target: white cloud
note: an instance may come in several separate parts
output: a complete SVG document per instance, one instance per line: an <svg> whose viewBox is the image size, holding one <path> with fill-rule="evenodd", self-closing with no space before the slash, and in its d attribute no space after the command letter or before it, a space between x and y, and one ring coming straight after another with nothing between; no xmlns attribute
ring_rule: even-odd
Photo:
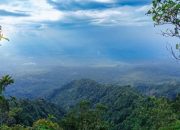
<svg viewBox="0 0 180 130"><path fill-rule="evenodd" d="M25 66L36 66L38 64L34 62L27 62L22 64Z"/></svg>
<svg viewBox="0 0 180 130"><path fill-rule="evenodd" d="M63 18L63 13L60 11L56 9L51 5L45 0L28 0L21 2L23 1L17 0L12 1L8 2L10 3L0 4L0 10L4 10L16 13L24 13L28 16L17 16L19 17L11 16L0 16L0 24L5 28L3 31L4 34L11 38L19 32L24 33L25 33L32 28L37 25L41 25L46 22L52 22L57 21Z"/></svg>
<svg viewBox="0 0 180 130"><path fill-rule="evenodd" d="M0 9L3 10L14 12L18 12L19 11L27 14L30 16L20 17L11 17L13 16L0 17L2 25L3 24L8 24L12 25L21 24L25 24L33 22L51 21L55 21L59 20L63 17L63 13L62 15L61 11L55 9L49 4L48 4L46 0L38 0L38 2L35 0L28 0L26 1L13 1L8 4L2 4L0 5Z"/></svg>
<svg viewBox="0 0 180 130"><path fill-rule="evenodd" d="M6 26L11 26L10 29L12 31L16 31L17 28L21 27L23 28L28 26L29 25L31 27L38 24L43 26L44 28L46 22L53 22L66 23L79 24L85 21L89 24L98 25L126 25L141 26L146 24L150 21L148 17L145 14L150 6L138 6L140 7L134 6L126 6L111 8L107 8L99 10L97 9L88 9L72 11L62 10L55 9L52 5L45 0L33 0L19 1L21 0L14 0L7 4L2 4L0 5L0 9L17 13L18 12L24 13L30 16L20 16L16 17L12 16L0 16L1 24L1 25ZM117 0L86 0L86 2L90 1L106 3L112 3L116 1ZM57 2L64 1L65 0L53 0ZM77 1L81 2L85 0L74 0L75 1Z"/></svg>
<svg viewBox="0 0 180 130"><path fill-rule="evenodd" d="M114 3L116 1L114 0L85 0L87 1L83 0L74 0L77 2L93 2L106 3Z"/></svg>
<svg viewBox="0 0 180 130"><path fill-rule="evenodd" d="M51 0L51 1L59 3L65 3L78 2L84 2L82 3L92 2L105 3L114 3L117 1L115 0Z"/></svg>
<svg viewBox="0 0 180 130"><path fill-rule="evenodd" d="M102 10L84 10L70 11L64 12L64 19L68 22L73 22L73 20L76 20L76 22L85 20L89 20L90 23L96 25L126 25L141 26L149 23L149 17L145 15L149 7L150 6L141 6L137 7L129 6L122 6L124 7L110 8Z"/></svg>

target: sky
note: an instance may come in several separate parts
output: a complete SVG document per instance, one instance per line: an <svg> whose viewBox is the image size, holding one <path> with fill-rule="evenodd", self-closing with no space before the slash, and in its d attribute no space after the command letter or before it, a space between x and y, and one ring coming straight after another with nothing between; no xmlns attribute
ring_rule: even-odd
<svg viewBox="0 0 180 130"><path fill-rule="evenodd" d="M150 62L170 61L173 59L166 48L167 43L173 42L170 39L162 37L161 33L161 28L154 28L154 26L150 16L145 15L148 10L151 6L151 0L37 0L0 0L0 24L3 28L3 34L10 39L10 42L6 41L0 41L0 62L1 60L0 69L5 70L11 69L15 71L16 70L25 69L30 71L49 67L60 66L114 66L124 64L136 64Z"/></svg>

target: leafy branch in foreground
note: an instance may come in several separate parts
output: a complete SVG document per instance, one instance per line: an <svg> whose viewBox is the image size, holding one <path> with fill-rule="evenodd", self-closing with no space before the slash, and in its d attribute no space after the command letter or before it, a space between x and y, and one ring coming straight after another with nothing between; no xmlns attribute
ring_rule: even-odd
<svg viewBox="0 0 180 130"><path fill-rule="evenodd" d="M180 37L180 0L153 0L152 3L152 7L147 13L147 14L152 15L152 20L154 21L154 25L167 25L168 28L164 31L162 31L162 35L166 37L175 37L179 39ZM168 49L172 54L174 58L180 60L180 43L177 43L175 48L174 50L172 46L171 45Z"/></svg>

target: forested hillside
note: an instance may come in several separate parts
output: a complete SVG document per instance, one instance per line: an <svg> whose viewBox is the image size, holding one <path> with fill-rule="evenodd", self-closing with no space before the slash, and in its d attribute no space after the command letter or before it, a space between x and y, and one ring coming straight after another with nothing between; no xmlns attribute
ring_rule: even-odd
<svg viewBox="0 0 180 130"><path fill-rule="evenodd" d="M167 123L169 124L177 120L178 118L174 109L171 105L171 101L165 98L157 98L153 97L143 96L138 91L133 88L129 86L107 85L100 84L92 80L85 79L81 80L75 80L64 86L60 89L55 90L49 97L49 100L61 106L67 110L74 107L76 104L82 100L88 100L94 105L98 103L104 104L108 109L105 118L106 119L114 124L114 129L123 129L127 130L134 129L140 130L138 129L158 129Z"/></svg>
<svg viewBox="0 0 180 130"><path fill-rule="evenodd" d="M180 96L178 95L173 99L171 100L167 98L155 97L151 97L140 94L136 89L129 86L109 85L101 84L93 80L85 79L81 80L75 80L69 83L49 94L47 99L29 100L24 100L16 99L13 97L6 98L1 100L1 105L3 109L1 111L1 124L4 124L1 127L2 130L14 130L18 129L23 130L27 129L40 130L45 130L42 128L46 128L48 130L84 130L82 129L91 130L180 130L180 118L179 114L180 100ZM56 104L49 103L51 102Z"/></svg>
<svg viewBox="0 0 180 130"><path fill-rule="evenodd" d="M107 105L107 107L111 107L115 109L120 110L126 108L127 111L133 107L139 100L139 99L143 97L143 96L134 89L129 86L108 85L104 85L92 80L87 79L83 79L81 80L77 80L73 81L59 89L55 90L54 91L49 97L48 99L52 102L53 102L61 106L66 109L68 109L72 107L76 104L82 100L87 100L93 103L94 104L101 103ZM118 118L121 118L121 116L117 115ZM116 115L114 110L114 115Z"/></svg>

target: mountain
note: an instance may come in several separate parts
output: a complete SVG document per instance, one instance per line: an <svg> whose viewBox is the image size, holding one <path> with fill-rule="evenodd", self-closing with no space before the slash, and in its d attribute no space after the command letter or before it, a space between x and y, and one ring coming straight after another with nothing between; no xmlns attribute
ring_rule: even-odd
<svg viewBox="0 0 180 130"><path fill-rule="evenodd" d="M176 93L180 92L180 88L178 84L180 84L179 78L180 74L177 70L179 70L180 66L169 65L165 64L154 64L136 65L124 64L126 65L108 66L104 66L84 67L67 67L59 66L52 69L35 73L17 74L16 75L12 74L12 75L15 80L15 84L11 87L7 88L6 94L9 95L24 98L46 98L49 93L53 92L54 89L58 89L71 81L75 80L79 80L83 78L90 79L94 80L100 83L109 84L117 84L123 86L130 85L137 88L142 92L148 95L152 95L153 94L157 95L160 91L157 90L164 88L165 90L164 86L171 88L172 83L175 83L177 87L174 87L174 92ZM160 95L167 95L167 91L162 90Z"/></svg>
<svg viewBox="0 0 180 130"><path fill-rule="evenodd" d="M149 96L164 97L171 99L175 99L178 93L180 93L180 82L170 81L169 82L167 81L166 83L162 83L150 84L140 84L135 87L138 91L145 95Z"/></svg>
<svg viewBox="0 0 180 130"><path fill-rule="evenodd" d="M179 107L180 95L176 98L172 100L166 98L158 97L151 97L141 94L135 87L99 83L93 80L87 79L83 79L79 80L74 80L69 83L64 85L57 89L52 90L47 96L46 94L46 99L32 100L18 100L15 106L11 105L10 110L3 119L6 119L4 123L12 126L15 124L19 124L27 126L34 127L36 123L44 128L44 125L52 125L53 122L66 130L76 130L88 128L98 128L100 123L102 128L106 128L105 130L120 130L156 130L168 130L176 128L180 129Z"/></svg>
<svg viewBox="0 0 180 130"><path fill-rule="evenodd" d="M48 96L48 100L63 107L65 110L69 110L69 109L74 107L76 104L82 100L86 100L90 101L93 105L99 103L103 104L107 106L108 110L106 117L109 120L115 123L119 124L123 122L132 112L135 107L143 96L134 89L129 86L108 85L100 84L92 80L87 79L84 79L80 80L75 80L66 85L65 85L59 89L53 90L55 91Z"/></svg>
<svg viewBox="0 0 180 130"><path fill-rule="evenodd" d="M87 79L82 79L80 80L75 80L63 86L59 89L55 89L48 97L48 100L66 108L73 106L82 100L89 100L89 101L94 103L95 104L100 102L102 103L106 103L110 104L113 103L109 100L114 100L113 102L119 98L122 97L129 98L129 101L132 101L136 99L137 98L139 98L140 94L134 89L129 86L110 85L101 84L93 80ZM132 96L132 100L131 99Z"/></svg>
<svg viewBox="0 0 180 130"><path fill-rule="evenodd" d="M75 80L65 85L58 89L54 90L48 97L49 101L59 105L67 111L69 111L74 108L76 108L76 104L83 100L87 100L91 102L93 107L100 103L107 107L107 111L105 115L105 119L113 124L113 130L118 130L120 129L125 130L129 130L133 129L136 130L145 129L150 130L159 129L160 127L168 125L175 122L179 119L177 113L174 108L177 109L179 106L179 100L175 103L174 100L170 101L171 100L162 97L158 98L154 97L144 96L133 87L129 86L110 85L106 84L99 83L93 80L85 79ZM173 104L177 104L175 106L175 107Z"/></svg>

